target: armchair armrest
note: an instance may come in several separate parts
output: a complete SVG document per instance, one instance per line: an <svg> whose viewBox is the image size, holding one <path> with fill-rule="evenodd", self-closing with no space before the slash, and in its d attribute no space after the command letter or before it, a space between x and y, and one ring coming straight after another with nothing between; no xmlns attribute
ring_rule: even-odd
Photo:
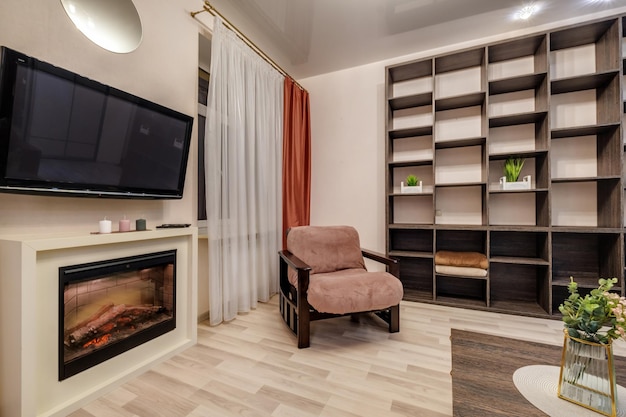
<svg viewBox="0 0 626 417"><path fill-rule="evenodd" d="M297 290L299 299L299 304L303 302L306 298L309 282L311 267L295 255L286 250L280 251L279 252L280 259L287 265L295 269L298 275ZM287 279L287 268L285 268L284 274ZM283 274L282 270L280 274Z"/></svg>
<svg viewBox="0 0 626 417"><path fill-rule="evenodd" d="M388 257L381 253L361 248L361 251L364 257L386 265L389 273L393 274L397 278L399 278L399 265L398 260Z"/></svg>
<svg viewBox="0 0 626 417"><path fill-rule="evenodd" d="M297 270L303 270L310 271L311 267L295 255L287 250L279 251L279 255L288 265Z"/></svg>

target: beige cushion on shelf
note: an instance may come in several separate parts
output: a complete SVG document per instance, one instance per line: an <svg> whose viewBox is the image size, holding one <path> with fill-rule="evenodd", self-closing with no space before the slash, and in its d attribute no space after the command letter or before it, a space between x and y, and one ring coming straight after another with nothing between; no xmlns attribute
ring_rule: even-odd
<svg viewBox="0 0 626 417"><path fill-rule="evenodd" d="M435 272L438 273L450 275L464 276L473 277L487 277L487 270L481 268L463 267L459 267L444 265L435 265Z"/></svg>
<svg viewBox="0 0 626 417"><path fill-rule="evenodd" d="M467 267L487 269L488 267L488 260L485 254L477 252L451 251L440 250L435 253L435 265L445 265L461 267Z"/></svg>

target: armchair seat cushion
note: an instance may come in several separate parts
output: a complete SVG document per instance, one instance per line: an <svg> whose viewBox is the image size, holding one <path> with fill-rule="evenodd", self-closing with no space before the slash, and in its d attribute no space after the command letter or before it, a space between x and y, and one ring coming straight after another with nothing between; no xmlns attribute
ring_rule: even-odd
<svg viewBox="0 0 626 417"><path fill-rule="evenodd" d="M319 312L323 313L342 314L379 310L385 309L399 304L403 296L403 287L401 281L394 276L386 272L372 272L359 268L355 268L327 273L311 274L310 279L307 300L312 307Z"/></svg>

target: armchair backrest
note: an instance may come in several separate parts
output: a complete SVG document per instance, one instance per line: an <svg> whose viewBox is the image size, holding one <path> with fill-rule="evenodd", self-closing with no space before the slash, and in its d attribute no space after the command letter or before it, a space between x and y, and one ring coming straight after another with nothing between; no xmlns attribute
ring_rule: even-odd
<svg viewBox="0 0 626 417"><path fill-rule="evenodd" d="M287 236L287 250L299 258L311 267L311 274L332 272L340 270L358 268L365 269L358 232L352 226L300 226L289 229Z"/></svg>

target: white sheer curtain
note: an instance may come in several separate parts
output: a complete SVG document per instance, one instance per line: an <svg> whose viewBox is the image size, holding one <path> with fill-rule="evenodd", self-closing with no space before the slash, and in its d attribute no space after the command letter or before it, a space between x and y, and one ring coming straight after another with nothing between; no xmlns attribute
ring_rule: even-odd
<svg viewBox="0 0 626 417"><path fill-rule="evenodd" d="M206 122L205 153L209 278L209 312L211 326L234 318L239 312L247 312L256 307L258 301L267 301L278 289L278 252L280 248L282 223L281 202L283 93L284 77L253 51L216 17L214 23Z"/></svg>

